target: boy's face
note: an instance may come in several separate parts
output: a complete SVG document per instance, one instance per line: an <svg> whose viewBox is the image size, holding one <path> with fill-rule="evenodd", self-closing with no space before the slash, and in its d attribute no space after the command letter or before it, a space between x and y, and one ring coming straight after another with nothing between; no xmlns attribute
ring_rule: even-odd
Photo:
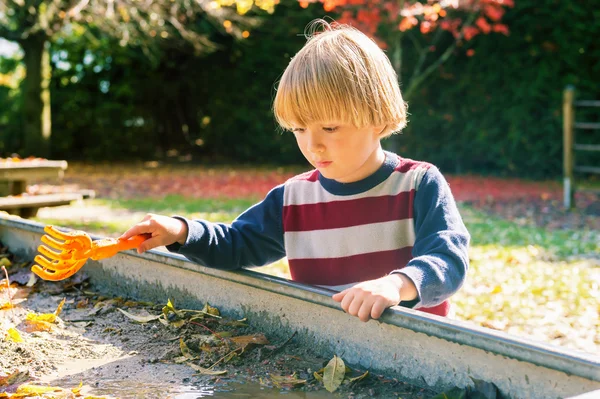
<svg viewBox="0 0 600 399"><path fill-rule="evenodd" d="M363 128L359 129L350 124L328 123L311 123L305 126L297 125L292 129L300 149L305 157L324 177L344 183L356 182L369 176L377 170L386 159L380 144L380 134L385 126Z"/></svg>

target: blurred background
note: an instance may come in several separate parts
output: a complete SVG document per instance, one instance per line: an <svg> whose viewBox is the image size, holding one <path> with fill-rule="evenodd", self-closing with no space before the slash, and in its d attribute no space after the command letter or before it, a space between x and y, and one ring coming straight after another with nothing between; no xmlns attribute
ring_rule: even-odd
<svg viewBox="0 0 600 399"><path fill-rule="evenodd" d="M600 0L442 0L438 1L336 0L303 1L289 0L99 0L94 2L65 0L0 0L0 158L22 159L29 157L69 161L61 187L94 189L97 198L63 207L41 208L34 219L40 222L84 229L92 233L117 236L148 212L177 214L227 223L287 178L308 168L291 135L278 129L270 109L277 81L293 55L305 44L305 28L313 19L325 17L360 28L384 48L397 72L410 113L408 126L401 134L384 141L384 146L403 156L435 163L447 177L472 236L471 271L466 285L455 297L457 318L483 326L597 354L600 347L600 204L598 176L589 172L600 167L600 151L578 151L575 163L593 168L576 174L573 209L563 207L563 100L565 87L572 86L575 100L600 105ZM577 131L577 143L591 150L600 146L600 107L587 106L576 109L576 119L588 127ZM29 181L25 196L57 189L55 182ZM287 277L285 260L262 271Z"/></svg>
<svg viewBox="0 0 600 399"><path fill-rule="evenodd" d="M268 0L158 1L145 3L132 0L111 0L92 2L22 0L0 6L0 91L0 154L83 160L192 160L198 162L298 164L304 163L291 135L278 132L270 109L276 83L291 57L305 44L304 29L311 20L326 16L341 22L351 23L375 38L385 48L399 74L403 92L409 104L410 122L402 135L385 143L387 147L415 158L432 162L448 173L472 173L537 178L557 178L562 174L562 90L568 85L575 85L578 98L597 99L600 89L600 3L585 1L532 0L410 1L329 0L310 2ZM599 122L600 111L587 120ZM599 131L590 132L598 140Z"/></svg>

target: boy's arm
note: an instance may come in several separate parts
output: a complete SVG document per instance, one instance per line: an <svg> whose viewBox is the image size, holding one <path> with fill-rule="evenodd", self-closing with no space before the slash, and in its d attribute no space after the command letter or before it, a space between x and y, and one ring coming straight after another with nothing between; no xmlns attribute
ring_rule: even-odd
<svg viewBox="0 0 600 399"><path fill-rule="evenodd" d="M431 167L424 175L415 195L414 212L415 234L415 241L412 252L414 258L403 268L391 273L400 273L411 279L417 290L417 299L400 303L400 305L410 307L431 307L439 304L455 293L463 285L469 265L468 248L470 237L459 213L448 184L437 168Z"/></svg>
<svg viewBox="0 0 600 399"><path fill-rule="evenodd" d="M168 251L180 253L194 262L207 266L222 269L236 269L245 266L261 266L280 259L285 256L283 237L282 217L283 195L284 185L272 189L263 201L253 206L240 215L231 225L220 223L213 223L203 220L191 220L178 216L174 216L185 222L188 228L188 235L184 244L175 243L167 246Z"/></svg>

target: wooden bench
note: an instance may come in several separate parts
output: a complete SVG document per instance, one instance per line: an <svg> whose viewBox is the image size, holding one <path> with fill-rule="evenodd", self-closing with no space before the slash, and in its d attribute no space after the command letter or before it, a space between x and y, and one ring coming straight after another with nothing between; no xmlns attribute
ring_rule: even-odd
<svg viewBox="0 0 600 399"><path fill-rule="evenodd" d="M40 207L68 205L75 201L87 198L95 198L94 190L82 190L78 192L29 195L25 193L28 182L43 179L62 179L67 166L67 161L54 161L41 159L12 162L7 160L0 162L0 210L26 218L35 217Z"/></svg>
<svg viewBox="0 0 600 399"><path fill-rule="evenodd" d="M61 193L59 194L31 195L32 196L12 196L0 198L0 210L6 211L10 214L14 214L26 218L35 217L39 208L43 207L54 206L69 205L74 201L80 200L85 197L79 193Z"/></svg>

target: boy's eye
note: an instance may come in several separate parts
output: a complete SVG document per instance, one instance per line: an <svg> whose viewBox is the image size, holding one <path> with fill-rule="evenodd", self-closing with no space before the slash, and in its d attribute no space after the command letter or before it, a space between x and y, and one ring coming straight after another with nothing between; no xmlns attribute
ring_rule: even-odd
<svg viewBox="0 0 600 399"><path fill-rule="evenodd" d="M330 133L334 132L338 130L338 127L336 126L334 127L323 127L323 129L325 132L329 132Z"/></svg>
<svg viewBox="0 0 600 399"><path fill-rule="evenodd" d="M292 131L294 133L300 133L304 132L305 129L303 128L293 128Z"/></svg>

